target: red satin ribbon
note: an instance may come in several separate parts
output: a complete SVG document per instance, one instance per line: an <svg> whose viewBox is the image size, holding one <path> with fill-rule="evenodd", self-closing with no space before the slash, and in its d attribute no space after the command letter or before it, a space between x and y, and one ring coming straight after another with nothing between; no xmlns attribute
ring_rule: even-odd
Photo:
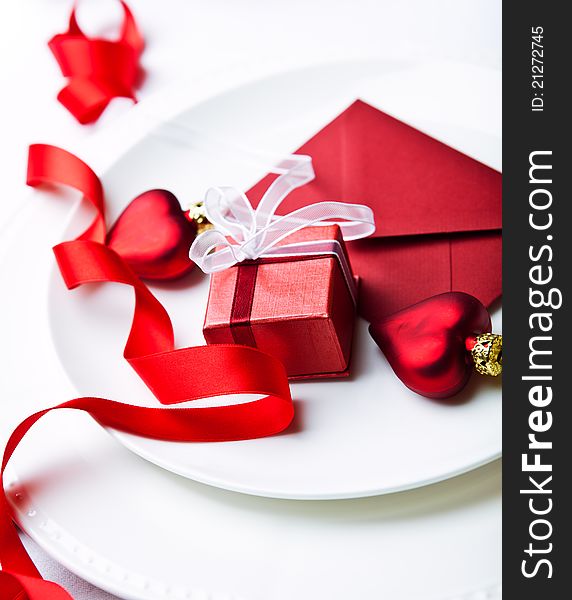
<svg viewBox="0 0 572 600"><path fill-rule="evenodd" d="M131 12L124 0L119 0L123 8L124 17L119 40L90 39L80 29L76 19L76 8L71 12L68 31L54 36L48 44L60 67L63 76L68 78L68 82L58 95L58 99L74 116L80 123L85 124L96 121L113 98L118 97L126 97L136 101L134 91L140 74L139 59L144 47L144 42Z"/></svg>
<svg viewBox="0 0 572 600"><path fill-rule="evenodd" d="M237 275L230 317L230 329L233 340L236 344L240 344L252 347L256 347L256 343L251 325L251 316L253 305L254 295L258 270L258 263L237 264Z"/></svg>
<svg viewBox="0 0 572 600"><path fill-rule="evenodd" d="M71 288L85 283L107 281L124 283L133 287L136 301L132 327L123 354L162 404L171 404L207 397L240 393L262 394L262 399L242 404L201 408L144 408L98 398L79 398L39 412L29 417L15 429L5 449L1 474L21 439L37 420L50 411L64 408L86 411L100 424L137 435L173 441L223 441L255 438L275 434L285 429L293 418L293 408L285 369L277 359L252 348L234 345L214 345L175 349L171 322L164 308L121 258L104 244L106 234L102 185L94 172L74 155L54 146L34 145L30 147L27 184L35 186L45 183L69 185L79 190L96 207L97 215L89 228L75 241L62 243L53 249L66 284ZM53 583L43 581L21 543L2 487L0 497L0 600L69 600L69 594Z"/></svg>

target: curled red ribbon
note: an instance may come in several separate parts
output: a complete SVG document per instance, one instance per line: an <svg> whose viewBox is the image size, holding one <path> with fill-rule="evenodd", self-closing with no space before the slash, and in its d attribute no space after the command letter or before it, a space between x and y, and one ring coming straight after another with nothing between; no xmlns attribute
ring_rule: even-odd
<svg viewBox="0 0 572 600"><path fill-rule="evenodd" d="M48 44L61 69L62 75L68 79L68 84L58 93L58 99L81 124L92 123L98 119L111 100L116 97L125 97L136 101L134 89L141 74L139 63L139 59L144 47L144 41L129 7L123 0L119 0L125 13L119 39L115 41L97 38L91 39L84 34L77 23L75 6L71 13L68 30L53 37Z"/></svg>
<svg viewBox="0 0 572 600"><path fill-rule="evenodd" d="M87 397L75 399L31 415L16 428L9 440L3 456L1 475L21 439L37 420L49 411L66 408L86 411L100 424L137 435L173 441L222 441L248 439L271 435L284 430L292 421L293 409L285 368L277 359L254 348L234 345L213 345L175 349L172 325L166 310L123 260L112 250L104 245L106 233L102 185L94 172L77 157L57 147L33 144L30 148L27 183L33 187L44 183L69 185L77 189L95 206L97 214L90 226L75 241L62 243L54 248L59 267L67 285L72 288L85 283L106 281L123 283L133 287L136 301L132 326L125 348L124 356L162 404L173 404L201 398L240 393L261 394L260 400L241 404L200 408L143 408L104 399ZM0 499L0 600L69 600L70 596L60 587L42 579L21 543L2 486Z"/></svg>

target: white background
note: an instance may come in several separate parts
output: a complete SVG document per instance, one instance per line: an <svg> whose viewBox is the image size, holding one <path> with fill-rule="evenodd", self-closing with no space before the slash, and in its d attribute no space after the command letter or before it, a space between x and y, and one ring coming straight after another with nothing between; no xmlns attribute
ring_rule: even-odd
<svg viewBox="0 0 572 600"><path fill-rule="evenodd" d="M141 100L184 79L190 87L200 88L201 76L216 71L232 70L262 60L275 67L338 58L376 57L409 59L428 58L459 61L501 69L501 0L128 0L148 44L142 60L148 75L137 96ZM4 3L0 11L0 171L2 190L0 204L0 236L26 198L25 177L27 145L34 142L52 143L72 151L96 131L111 128L131 106L127 100L116 100L96 125L80 126L54 98L64 82L46 44L51 36L66 29L72 0L19 0ZM79 9L79 23L88 34L103 33L113 35L122 13L116 0L82 0ZM62 569L36 548L30 548L34 559L47 578L65 583L77 600L111 598Z"/></svg>

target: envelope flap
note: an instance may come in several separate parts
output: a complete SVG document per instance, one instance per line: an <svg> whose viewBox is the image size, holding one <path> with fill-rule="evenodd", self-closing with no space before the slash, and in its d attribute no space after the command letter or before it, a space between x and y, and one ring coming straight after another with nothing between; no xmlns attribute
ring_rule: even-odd
<svg viewBox="0 0 572 600"><path fill-rule="evenodd" d="M325 200L332 200L367 204L375 211L377 230L373 237L384 237L442 233L499 230L502 226L501 191L501 174L493 169L367 104L358 100L298 149L298 153L312 155L316 176L315 181L293 192L284 202L279 212L284 213L309 203ZM249 196L256 205L271 180L266 177L249 191Z"/></svg>

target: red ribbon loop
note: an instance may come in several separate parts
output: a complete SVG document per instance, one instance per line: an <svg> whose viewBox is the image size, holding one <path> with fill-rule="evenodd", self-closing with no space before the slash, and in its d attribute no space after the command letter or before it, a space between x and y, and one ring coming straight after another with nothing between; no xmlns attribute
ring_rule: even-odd
<svg viewBox="0 0 572 600"><path fill-rule="evenodd" d="M140 72L139 59L144 47L144 41L137 27L134 17L124 1L120 0L124 13L122 29L118 40L90 39L82 31L78 25L74 8L71 14L68 31L54 36L48 43L49 47L57 61L64 77L68 78L68 84L58 93L58 99L75 117L80 123L85 124L96 121L114 97L126 97L136 101L134 91Z"/></svg>
<svg viewBox="0 0 572 600"><path fill-rule="evenodd" d="M34 145L30 147L27 184L34 186L44 183L71 185L83 193L96 209L96 215L91 225L74 241L60 244L53 248L60 271L68 288L72 289L80 285L97 282L114 282L132 286L135 293L135 308L131 330L124 351L124 356L162 404L173 404L201 398L238 394L256 394L264 397L251 403L193 410L213 413L213 431L204 430L200 439L244 439L273 434L287 426L294 414L285 369L279 360L254 348L235 345L213 345L175 349L173 328L168 313L147 287L118 254L104 244L106 235L102 186L95 173L77 157L57 147L44 145Z"/></svg>
<svg viewBox="0 0 572 600"><path fill-rule="evenodd" d="M97 210L91 226L74 241L60 244L53 249L62 275L69 288L92 282L117 282L132 286L135 293L135 308L132 326L123 354L162 404L174 404L201 398L233 394L258 394L261 398L240 404L192 408L140 407L94 397L78 398L38 412L25 419L14 431L7 444L2 461L1 476L14 451L25 434L44 414L57 409L84 410L102 425L137 435L172 441L223 441L249 439L276 434L289 426L293 416L293 407L285 369L278 359L252 348L234 345L213 345L175 349L172 325L166 310L120 256L104 244L106 234L102 185L94 172L76 156L54 146L36 145L30 147L27 183L32 186L48 183L68 185L82 192ZM0 600L71 600L69 594L55 584L43 580L21 543L2 486L0 496Z"/></svg>

